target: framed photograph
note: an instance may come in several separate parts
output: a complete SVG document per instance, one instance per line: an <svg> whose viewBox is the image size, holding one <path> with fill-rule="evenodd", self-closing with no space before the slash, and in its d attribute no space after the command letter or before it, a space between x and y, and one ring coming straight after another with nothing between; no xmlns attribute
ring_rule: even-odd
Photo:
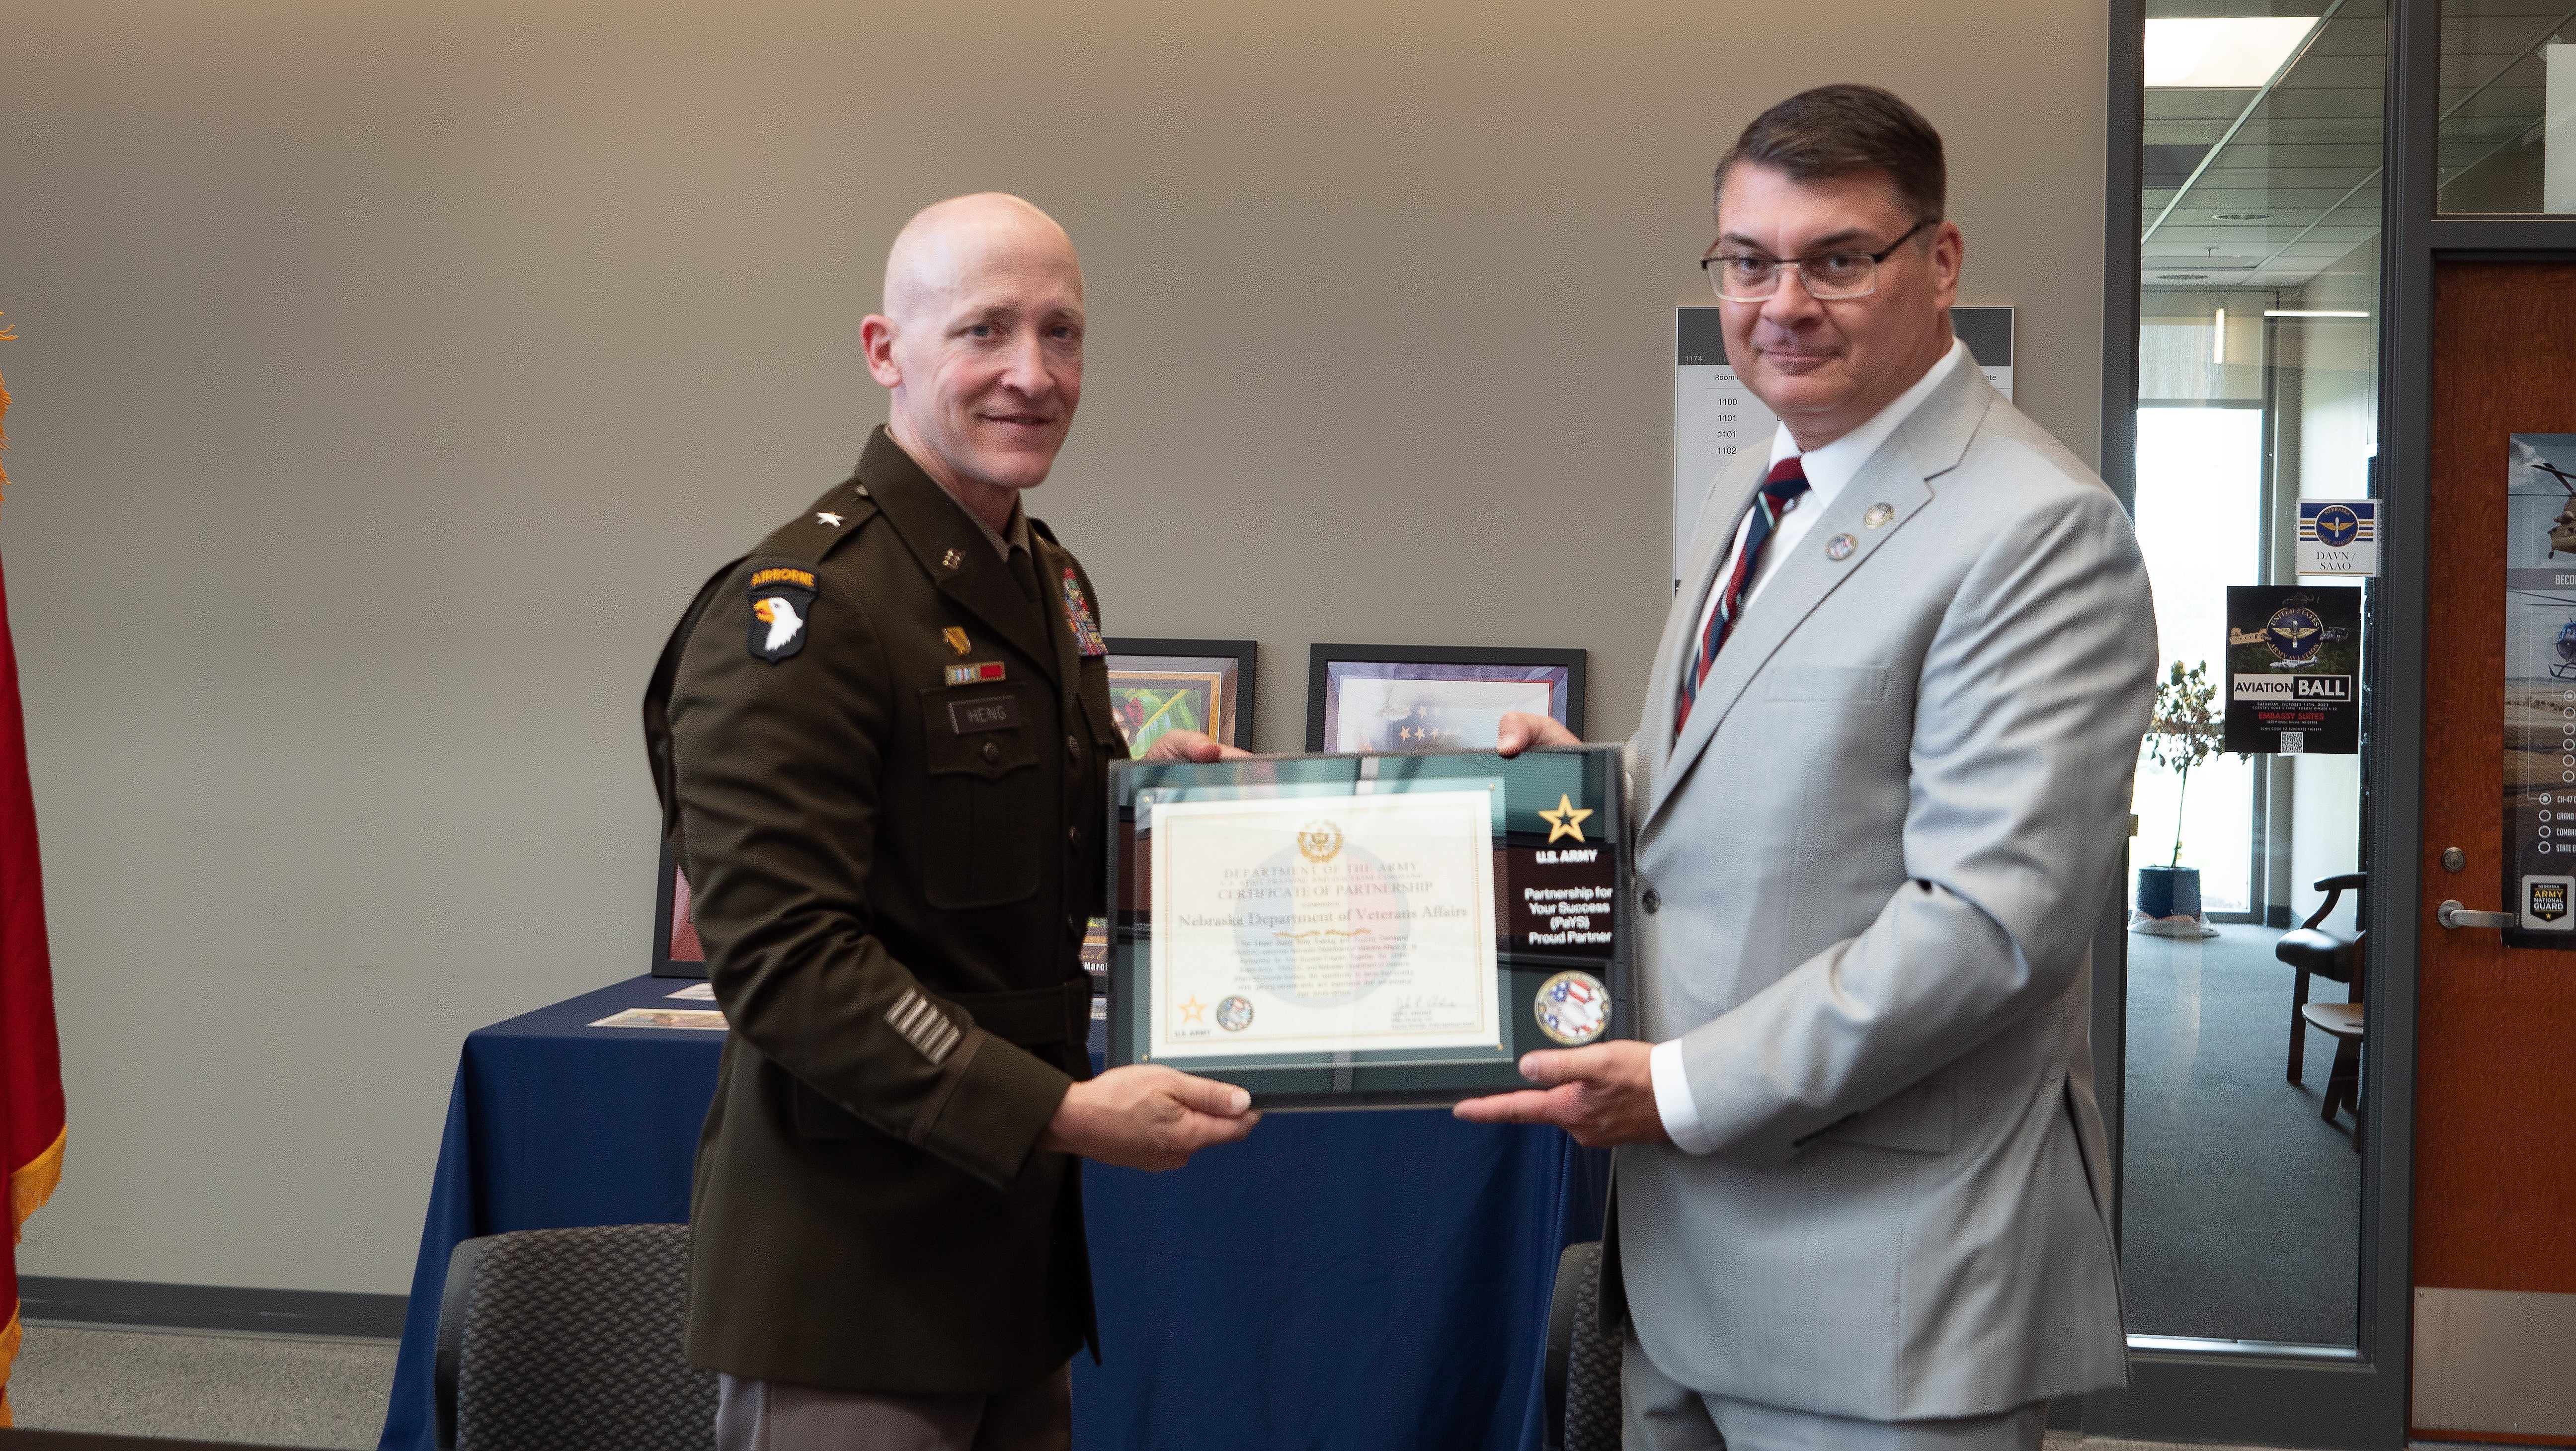
<svg viewBox="0 0 2576 1451"><path fill-rule="evenodd" d="M1502 715L1516 711L1551 716L1579 736L1584 731L1585 649L1418 647L1318 644L1311 647L1306 748L1309 752L1404 752L1493 747Z"/></svg>
<svg viewBox="0 0 2576 1451"><path fill-rule="evenodd" d="M657 897L650 973L654 976L705 979L708 974L704 951L690 914L690 889L666 841L658 856Z"/></svg>
<svg viewBox="0 0 2576 1451"><path fill-rule="evenodd" d="M1257 642L1242 640L1111 637L1107 641L1112 708L1132 751L1139 755L1167 730L1182 729L1204 732L1221 744L1250 749L1253 732Z"/></svg>

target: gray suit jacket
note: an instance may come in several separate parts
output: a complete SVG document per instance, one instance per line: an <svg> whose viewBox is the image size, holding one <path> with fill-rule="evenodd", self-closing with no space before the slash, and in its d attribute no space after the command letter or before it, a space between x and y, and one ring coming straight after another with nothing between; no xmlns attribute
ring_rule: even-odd
<svg viewBox="0 0 2576 1451"><path fill-rule="evenodd" d="M1680 1036L1691 1096L1718 1149L1700 1157L1658 1144L1618 1152L1616 1210L1626 1298L1644 1349L1663 1371L1699 1390L1788 1408L1880 1420L1976 1415L2126 1381L2125 1344L2088 1035L2090 939L2112 892L2157 659L2151 598L2130 522L2094 474L1964 367L1925 400L1782 559L1725 644L1678 740L1669 723L1698 608L1766 462L1750 451L1715 486L1652 671L1643 725L1629 746L1639 888L1659 904L1638 914L1642 1029L1653 1042Z"/></svg>

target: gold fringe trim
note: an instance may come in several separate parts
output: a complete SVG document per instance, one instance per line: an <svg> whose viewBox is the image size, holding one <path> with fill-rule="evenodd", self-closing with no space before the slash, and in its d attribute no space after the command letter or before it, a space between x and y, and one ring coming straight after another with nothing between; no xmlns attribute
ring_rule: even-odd
<svg viewBox="0 0 2576 1451"><path fill-rule="evenodd" d="M0 419L5 419L10 399L4 383L0 383ZM0 1390L0 1428L8 1425L5 1397L5 1390ZM13 329L6 325L0 325L0 341L17 340ZM8 480L4 464L0 466L0 490L4 490ZM0 449L5 449L7 445L5 426L0 426Z"/></svg>
<svg viewBox="0 0 2576 1451"><path fill-rule="evenodd" d="M7 1396L7 1389L10 1373L21 1344L22 1330L17 1306L13 1302L6 1327L0 1329L0 1429L12 1425L12 1415Z"/></svg>
<svg viewBox="0 0 2576 1451"><path fill-rule="evenodd" d="M59 1184L67 1140L67 1125L48 1148L28 1163L9 1174L9 1208L14 1243L23 1239L22 1228L25 1221L48 1200Z"/></svg>

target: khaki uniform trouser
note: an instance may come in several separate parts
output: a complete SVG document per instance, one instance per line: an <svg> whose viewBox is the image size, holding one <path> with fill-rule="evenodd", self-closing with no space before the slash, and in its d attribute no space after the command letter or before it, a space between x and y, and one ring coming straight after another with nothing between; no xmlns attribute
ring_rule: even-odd
<svg viewBox="0 0 2576 1451"><path fill-rule="evenodd" d="M715 1426L718 1451L1071 1451L1070 1380L1068 1366L1010 1394L912 1396L848 1392L722 1375Z"/></svg>

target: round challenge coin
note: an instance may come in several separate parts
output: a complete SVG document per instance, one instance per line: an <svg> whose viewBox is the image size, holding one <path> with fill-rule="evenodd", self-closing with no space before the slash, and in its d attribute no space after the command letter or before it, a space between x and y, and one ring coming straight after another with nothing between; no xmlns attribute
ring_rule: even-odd
<svg viewBox="0 0 2576 1451"><path fill-rule="evenodd" d="M1569 970L1552 975L1539 988L1533 1001L1533 1015L1540 1030L1554 1042L1571 1046L1588 1043L1600 1037L1609 1027L1611 1005L1610 996L1602 981L1588 972Z"/></svg>

